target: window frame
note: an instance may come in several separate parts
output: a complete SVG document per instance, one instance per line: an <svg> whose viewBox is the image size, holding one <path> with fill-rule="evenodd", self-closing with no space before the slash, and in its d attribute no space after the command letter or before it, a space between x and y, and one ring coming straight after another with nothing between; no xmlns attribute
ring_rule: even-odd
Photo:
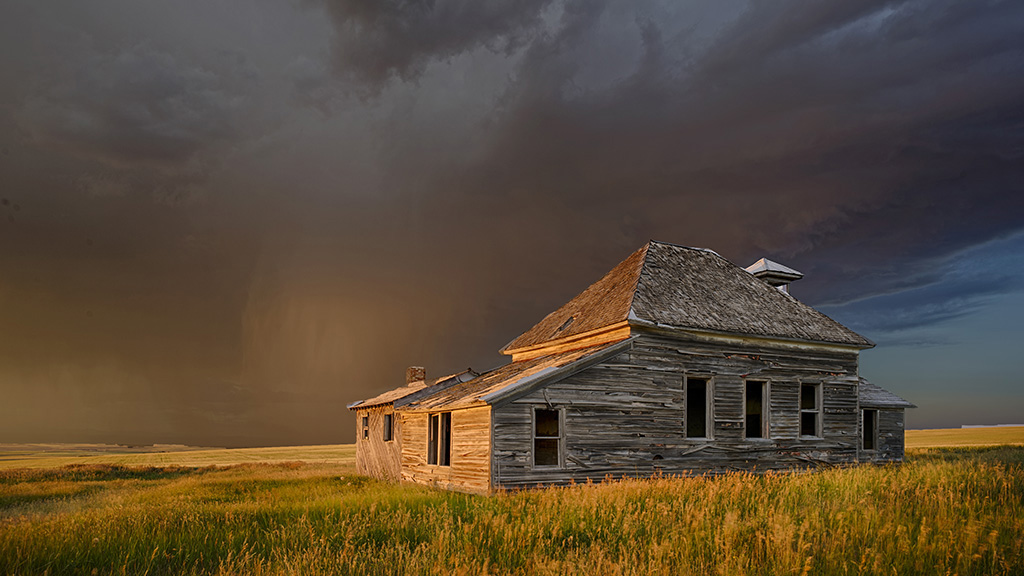
<svg viewBox="0 0 1024 576"><path fill-rule="evenodd" d="M385 413L383 416L383 429L382 438L384 442L391 442L394 438L393 430L394 426L394 413Z"/></svg>
<svg viewBox="0 0 1024 576"><path fill-rule="evenodd" d="M452 411L444 412L428 413L427 432L427 465L438 466L451 467L451 440L452 432L451 419Z"/></svg>
<svg viewBox="0 0 1024 576"><path fill-rule="evenodd" d="M797 405L799 416L799 438L806 439L823 439L823 423L822 421L824 388L822 382L801 382L800 387L800 393L797 400ZM803 407L803 399L804 387L810 387L814 389L815 399L815 407L811 409ZM815 413L815 430L813 435L808 435L804 434L804 413Z"/></svg>
<svg viewBox="0 0 1024 576"><path fill-rule="evenodd" d="M700 374L684 375L683 396L684 405L683 436L687 440L706 441L712 441L714 437L714 389L713 376ZM689 422L691 414L690 395L690 389L691 381L698 381L703 382L704 388L704 436L689 436Z"/></svg>
<svg viewBox="0 0 1024 576"><path fill-rule="evenodd" d="M743 394L743 405L744 415L743 420L744 436L744 440L767 440L771 439L770 411L770 380L764 379L752 379L748 380L744 379ZM747 419L750 414L747 411L747 402L749 389L750 385L756 385L760 384L761 394L760 427L759 436L749 436L749 431Z"/></svg>
<svg viewBox="0 0 1024 576"><path fill-rule="evenodd" d="M370 426L369 421L370 420L369 413L367 413L362 416L361 424L362 422L362 440L369 440L369 430Z"/></svg>
<svg viewBox="0 0 1024 576"><path fill-rule="evenodd" d="M879 438L878 430L879 418L879 410L875 408L862 408L860 421L861 435L860 442L861 450L867 452L874 452L878 450ZM868 412L873 413L871 427L870 432L866 426L866 417ZM869 433L872 443L872 447L868 448L865 441Z"/></svg>
<svg viewBox="0 0 1024 576"><path fill-rule="evenodd" d="M543 406L534 406L531 412L531 467L535 469L543 470L564 469L566 458L565 452L565 413L564 408L545 405ZM558 421L558 436L537 436L537 411L551 411L557 413ZM557 452L557 464L537 464L537 440L551 440L556 440Z"/></svg>

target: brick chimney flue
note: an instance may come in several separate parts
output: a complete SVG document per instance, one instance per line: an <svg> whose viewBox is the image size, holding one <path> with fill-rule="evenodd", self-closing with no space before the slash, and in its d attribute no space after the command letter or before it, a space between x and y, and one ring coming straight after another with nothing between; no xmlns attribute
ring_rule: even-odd
<svg viewBox="0 0 1024 576"><path fill-rule="evenodd" d="M420 381L424 381L426 377L426 369L423 367L416 366L412 366L407 368L406 375L406 383L409 384Z"/></svg>

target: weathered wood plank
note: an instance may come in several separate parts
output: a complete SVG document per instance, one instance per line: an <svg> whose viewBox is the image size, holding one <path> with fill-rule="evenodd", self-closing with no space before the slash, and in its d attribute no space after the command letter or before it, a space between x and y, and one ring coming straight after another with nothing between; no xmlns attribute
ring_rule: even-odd
<svg viewBox="0 0 1024 576"><path fill-rule="evenodd" d="M600 480L606 477L709 473L730 469L759 470L853 463L858 459L857 351L847 350L778 350L732 344L725 346L645 334L638 336L630 352L545 387L493 411L492 474L496 488ZM537 409L564 409L564 468L533 468L532 410ZM696 440L684 438L684 400L681 383L687 373L710 379L714 440ZM764 439L745 439L744 381L749 376L768 383L768 437ZM800 382L821 382L823 438L800 438Z"/></svg>

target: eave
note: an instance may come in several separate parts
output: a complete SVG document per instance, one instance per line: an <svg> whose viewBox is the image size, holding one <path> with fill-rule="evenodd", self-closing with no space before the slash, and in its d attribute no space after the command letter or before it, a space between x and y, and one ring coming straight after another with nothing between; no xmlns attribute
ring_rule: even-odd
<svg viewBox="0 0 1024 576"><path fill-rule="evenodd" d="M512 361L515 362L568 351L623 340L630 336L630 322L626 320L597 329L558 339L547 341L537 345L515 349L503 350L502 353L512 356Z"/></svg>

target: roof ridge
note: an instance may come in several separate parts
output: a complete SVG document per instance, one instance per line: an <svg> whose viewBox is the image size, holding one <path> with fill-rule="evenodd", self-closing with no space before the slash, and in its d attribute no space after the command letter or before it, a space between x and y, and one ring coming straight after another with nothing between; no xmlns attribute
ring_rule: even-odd
<svg viewBox="0 0 1024 576"><path fill-rule="evenodd" d="M643 273L647 263L647 258L651 245L658 241L651 239L642 247L643 255L636 278L630 293L629 302L627 309L627 321L631 319L635 318L633 307L637 292L640 288L640 284Z"/></svg>

